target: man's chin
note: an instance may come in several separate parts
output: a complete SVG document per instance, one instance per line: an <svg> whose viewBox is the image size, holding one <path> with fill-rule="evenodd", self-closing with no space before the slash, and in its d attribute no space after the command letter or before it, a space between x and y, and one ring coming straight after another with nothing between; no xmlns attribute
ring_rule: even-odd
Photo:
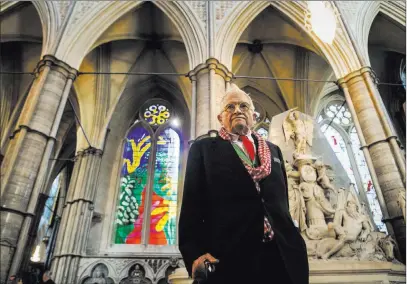
<svg viewBox="0 0 407 284"><path fill-rule="evenodd" d="M245 124L243 123L236 123L232 128L232 133L234 133L240 135L247 135L249 131L249 127Z"/></svg>

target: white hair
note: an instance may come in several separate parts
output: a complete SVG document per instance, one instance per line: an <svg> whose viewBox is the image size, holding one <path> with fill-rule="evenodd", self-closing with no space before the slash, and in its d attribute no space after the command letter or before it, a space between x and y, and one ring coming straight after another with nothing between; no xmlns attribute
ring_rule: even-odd
<svg viewBox="0 0 407 284"><path fill-rule="evenodd" d="M233 84L231 84L230 88L226 91L225 95L222 98L220 104L220 109L219 113L221 114L222 113L225 106L225 101L229 95L236 94L242 94L246 96L249 101L251 109L253 110L255 109L254 104L249 94L240 89L237 85Z"/></svg>

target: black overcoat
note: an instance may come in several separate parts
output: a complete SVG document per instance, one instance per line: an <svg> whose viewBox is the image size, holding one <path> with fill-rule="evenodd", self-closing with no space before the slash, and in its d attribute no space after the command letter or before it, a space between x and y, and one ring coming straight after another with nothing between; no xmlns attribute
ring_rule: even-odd
<svg viewBox="0 0 407 284"><path fill-rule="evenodd" d="M264 226L264 210L260 196L251 177L230 142L224 140L219 136L199 140L192 144L189 153L186 171L182 204L179 223L179 248L190 276L193 261L205 253L209 253L219 260L215 274L230 274L221 276L225 279L233 279L233 274L250 275L255 278L260 275L261 283L282 283L307 284L309 275L306 245L290 216L288 202L287 181L282 154L278 146L268 142L272 157L272 167L270 175L260 181L261 193L264 199L269 216L269 220L275 234L273 239L279 252L273 253L268 257L273 258L274 263L282 263L290 277L290 281L283 280L276 280L273 276L273 266L261 272L257 270L261 265L259 256L264 248L262 241ZM232 283L248 283L244 281L236 280ZM239 280L245 277L234 277ZM264 282L265 277L271 280ZM256 145L258 140L254 137Z"/></svg>

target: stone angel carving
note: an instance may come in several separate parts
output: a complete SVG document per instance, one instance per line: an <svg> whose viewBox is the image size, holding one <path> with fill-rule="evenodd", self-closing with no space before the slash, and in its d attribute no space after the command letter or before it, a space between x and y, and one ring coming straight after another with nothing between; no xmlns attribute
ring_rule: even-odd
<svg viewBox="0 0 407 284"><path fill-rule="evenodd" d="M294 108L289 111L286 117L283 122L283 129L285 137L286 143L291 139L293 139L295 147L295 155L302 155L306 154L306 147L307 143L312 148L313 132L313 121L308 119L302 121L300 117L300 112L296 110L298 108Z"/></svg>

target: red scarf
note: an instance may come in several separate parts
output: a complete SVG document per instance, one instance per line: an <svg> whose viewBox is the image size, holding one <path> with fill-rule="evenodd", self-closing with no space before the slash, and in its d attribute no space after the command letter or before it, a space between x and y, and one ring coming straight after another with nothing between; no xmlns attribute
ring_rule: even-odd
<svg viewBox="0 0 407 284"><path fill-rule="evenodd" d="M256 183L270 174L271 170L271 153L269 148L266 142L260 135L255 132L251 133L256 136L258 143L258 154L260 162L260 166L255 168L250 165L246 163L242 160L242 161L253 180ZM232 140L229 133L228 133L223 126L219 131L219 136L223 139L228 141Z"/></svg>

